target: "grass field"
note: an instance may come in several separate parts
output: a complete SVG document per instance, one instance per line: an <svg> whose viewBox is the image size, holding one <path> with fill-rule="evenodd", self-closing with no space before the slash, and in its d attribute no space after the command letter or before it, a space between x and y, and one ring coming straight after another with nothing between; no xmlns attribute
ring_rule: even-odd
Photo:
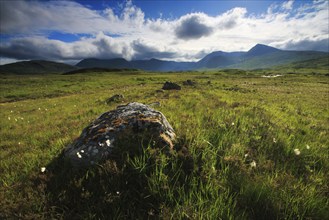
<svg viewBox="0 0 329 220"><path fill-rule="evenodd" d="M19 219L216 219L329 219L329 78L326 70L276 70L243 71L225 71L162 73L127 72L121 73L94 73L71 75L32 75L28 76L0 75L1 92L0 199L0 218ZM160 102L161 106L155 108L163 113L174 128L178 137L178 147L188 147L191 157L180 156L169 158L161 154L154 163L150 163L150 152L146 149L145 154L127 159L124 166L118 167L109 162L85 171L74 171L60 161L59 156L62 150L75 139L86 126L103 112L114 109L117 105L130 102L146 103ZM197 86L183 86L181 91L156 92L168 80L181 84L188 79L196 81ZM123 102L106 104L105 100L115 94L124 94ZM262 75L281 75L275 78L264 78ZM46 172L41 172L41 167L46 167Z"/></svg>

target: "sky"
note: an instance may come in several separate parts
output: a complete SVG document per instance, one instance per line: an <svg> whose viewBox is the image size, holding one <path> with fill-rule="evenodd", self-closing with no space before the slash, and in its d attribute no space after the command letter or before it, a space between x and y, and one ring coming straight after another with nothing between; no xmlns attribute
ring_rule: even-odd
<svg viewBox="0 0 329 220"><path fill-rule="evenodd" d="M102 59L121 58L129 60L142 60L154 58L163 60L186 61L197 61L213 51L247 51L255 45L259 43L287 50L312 50L329 52L329 0L293 0L279 1L259 0L255 1L243 0L238 1L226 0L209 1L205 0L126 0L122 1L106 0L68 0L64 1L52 0L36 1L0 0L0 64L4 64L23 60L44 59L74 64L85 58L98 58Z"/></svg>

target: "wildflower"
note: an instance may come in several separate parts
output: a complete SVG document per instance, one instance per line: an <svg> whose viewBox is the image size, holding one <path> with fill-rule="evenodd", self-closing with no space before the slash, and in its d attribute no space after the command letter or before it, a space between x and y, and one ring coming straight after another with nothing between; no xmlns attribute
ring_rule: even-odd
<svg viewBox="0 0 329 220"><path fill-rule="evenodd" d="M300 155L300 153L301 153L299 149L294 149L295 156L296 155Z"/></svg>
<svg viewBox="0 0 329 220"><path fill-rule="evenodd" d="M9 118L8 116L8 120L11 120L10 116Z"/></svg>
<svg viewBox="0 0 329 220"><path fill-rule="evenodd" d="M108 138L106 141L107 146L109 147L111 143L111 142Z"/></svg>
<svg viewBox="0 0 329 220"><path fill-rule="evenodd" d="M18 142L19 146L21 143L22 142Z"/></svg>
<svg viewBox="0 0 329 220"><path fill-rule="evenodd" d="M46 168L45 167L41 167L41 171L42 173L46 171Z"/></svg>
<svg viewBox="0 0 329 220"><path fill-rule="evenodd" d="M41 110L40 106L38 109L39 110Z"/></svg>
<svg viewBox="0 0 329 220"><path fill-rule="evenodd" d="M82 153L84 153L84 150L79 151Z"/></svg>
<svg viewBox="0 0 329 220"><path fill-rule="evenodd" d="M236 123L232 122L232 126L236 125L234 124Z"/></svg>
<svg viewBox="0 0 329 220"><path fill-rule="evenodd" d="M277 143L277 142L276 138L273 138L273 142L276 143Z"/></svg>
<svg viewBox="0 0 329 220"><path fill-rule="evenodd" d="M247 153L243 156L246 158L250 155Z"/></svg>
<svg viewBox="0 0 329 220"><path fill-rule="evenodd" d="M79 152L75 153L77 154L78 158L82 158L81 154Z"/></svg>
<svg viewBox="0 0 329 220"><path fill-rule="evenodd" d="M253 160L250 164L251 168L256 168L256 162Z"/></svg>
<svg viewBox="0 0 329 220"><path fill-rule="evenodd" d="M306 149L308 149L309 151L310 147L309 145L308 145L306 145Z"/></svg>
<svg viewBox="0 0 329 220"><path fill-rule="evenodd" d="M118 191L115 193L118 195L121 193Z"/></svg>

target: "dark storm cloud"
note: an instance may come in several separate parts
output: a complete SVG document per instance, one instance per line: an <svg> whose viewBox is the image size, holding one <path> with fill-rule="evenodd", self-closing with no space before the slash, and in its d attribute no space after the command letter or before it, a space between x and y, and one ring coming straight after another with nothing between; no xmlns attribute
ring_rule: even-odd
<svg viewBox="0 0 329 220"><path fill-rule="evenodd" d="M158 48L154 46L148 45L144 42L140 40L136 40L131 43L131 46L134 51L134 59L142 59L140 60L147 59L155 58L158 59L169 59L177 57L177 53L176 52L165 50L167 51L162 51Z"/></svg>
<svg viewBox="0 0 329 220"><path fill-rule="evenodd" d="M292 40L287 42L283 47L288 50L302 50L306 51L307 50L318 51L329 52L329 39L327 38L328 39L317 40L313 40L307 39L299 41L296 41L298 42Z"/></svg>
<svg viewBox="0 0 329 220"><path fill-rule="evenodd" d="M9 58L22 59L41 59L64 60L75 60L92 57L99 58L113 58L122 57L130 60L133 51L129 49L129 45L123 42L119 42L112 38L103 34L99 34L94 38L85 39L71 43L67 43L56 40L52 40L42 37L33 37L17 38L5 43L0 43L0 56Z"/></svg>
<svg viewBox="0 0 329 220"><path fill-rule="evenodd" d="M0 44L0 55L5 57L19 59L56 59L60 58L60 49L56 43L50 43L46 45L42 45L39 43L43 40L42 39L36 38L35 39L29 38L22 39L15 39L8 43L6 43Z"/></svg>
<svg viewBox="0 0 329 220"><path fill-rule="evenodd" d="M203 23L198 15L194 15L187 18L184 18L176 28L175 30L175 34L177 38L183 39L185 40L198 39L204 36L208 36L213 32L213 28Z"/></svg>

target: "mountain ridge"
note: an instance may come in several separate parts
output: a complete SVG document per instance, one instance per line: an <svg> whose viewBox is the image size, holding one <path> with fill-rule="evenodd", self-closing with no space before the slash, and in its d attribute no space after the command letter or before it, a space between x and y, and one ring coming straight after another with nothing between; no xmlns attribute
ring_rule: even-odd
<svg viewBox="0 0 329 220"><path fill-rule="evenodd" d="M52 62L54 61L39 61L41 60L24 61L0 66L0 73L14 73L18 74L39 73L45 73L56 72L60 73L73 71L77 69L90 68L123 69L139 69L147 71L157 71L161 72L172 71L180 71L210 69L225 69L229 68L244 69L255 69L266 68L307 60L316 59L329 56L329 52L307 51L296 51L282 50L262 44L257 44L248 51L227 52L221 51L215 51L208 54L198 61L196 62L182 62L162 60L153 58L146 60L133 60L129 61L123 58L104 59L92 58L87 58L80 61L74 67L67 64ZM27 66L27 72L25 66Z"/></svg>

